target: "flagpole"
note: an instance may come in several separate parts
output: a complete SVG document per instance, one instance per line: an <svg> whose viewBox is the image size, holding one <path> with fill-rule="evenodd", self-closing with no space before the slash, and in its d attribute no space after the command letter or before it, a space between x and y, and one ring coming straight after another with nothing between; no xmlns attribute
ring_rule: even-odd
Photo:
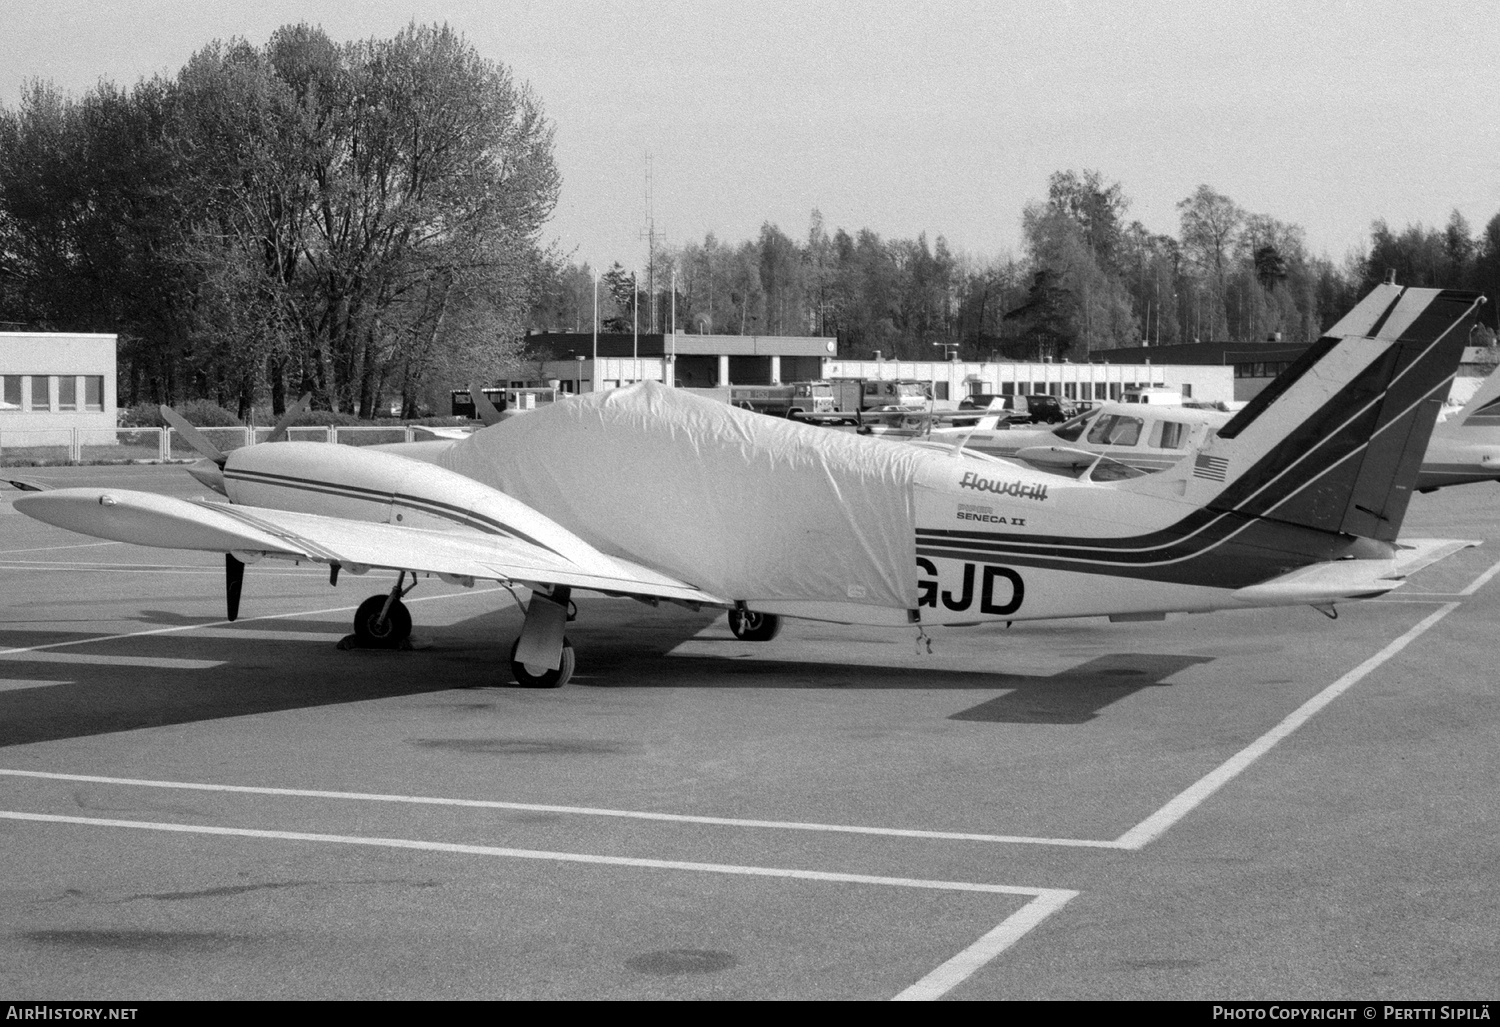
<svg viewBox="0 0 1500 1027"><path fill-rule="evenodd" d="M598 298L599 276L596 268L594 274L593 307L592 340L591 391L595 391L598 378L598 329L599 323L598 308L599 296Z"/></svg>

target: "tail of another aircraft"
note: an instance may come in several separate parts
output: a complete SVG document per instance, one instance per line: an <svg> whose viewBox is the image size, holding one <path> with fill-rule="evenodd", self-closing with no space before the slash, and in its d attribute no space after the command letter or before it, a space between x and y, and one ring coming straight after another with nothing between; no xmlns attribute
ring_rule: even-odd
<svg viewBox="0 0 1500 1027"><path fill-rule="evenodd" d="M1234 417L1194 458L1193 477L1225 485L1208 504L1209 509L1387 541L1397 538L1437 416L1463 352L1467 333L1459 329L1484 299L1476 293L1380 285Z"/></svg>
<svg viewBox="0 0 1500 1027"><path fill-rule="evenodd" d="M1461 430L1479 428L1500 429L1500 367L1488 375L1461 409L1437 426L1433 434L1461 437L1466 433Z"/></svg>

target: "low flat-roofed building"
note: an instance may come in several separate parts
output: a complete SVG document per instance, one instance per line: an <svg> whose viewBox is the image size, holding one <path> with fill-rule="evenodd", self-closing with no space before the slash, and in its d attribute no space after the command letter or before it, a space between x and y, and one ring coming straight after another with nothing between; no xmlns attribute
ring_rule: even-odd
<svg viewBox="0 0 1500 1027"><path fill-rule="evenodd" d="M75 428L80 432L80 443L101 444L114 441L116 422L116 334L5 332L0 334L0 450L40 446L71 445Z"/></svg>
<svg viewBox="0 0 1500 1027"><path fill-rule="evenodd" d="M635 336L630 333L599 333L596 346L592 333L551 333L536 333L525 338L536 374L528 366L526 382L556 380L565 391L599 391L648 379L689 388L723 387L732 384L758 385L820 378L823 360L836 355L836 339L824 337L723 335L652 333Z"/></svg>

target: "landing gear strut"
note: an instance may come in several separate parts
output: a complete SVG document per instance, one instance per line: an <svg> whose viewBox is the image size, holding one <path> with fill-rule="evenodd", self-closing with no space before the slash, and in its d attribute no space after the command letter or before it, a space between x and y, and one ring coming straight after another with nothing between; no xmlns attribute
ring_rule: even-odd
<svg viewBox="0 0 1500 1027"><path fill-rule="evenodd" d="M410 585L403 588L405 571L399 573L397 583L389 594L372 596L361 603L354 617L353 645L363 648L397 648L410 636L412 625L411 615L401 599L417 585L415 574Z"/></svg>
<svg viewBox="0 0 1500 1027"><path fill-rule="evenodd" d="M768 641L776 637L781 627L781 618L777 615L760 613L740 608L729 610L728 618L730 629L736 638L745 641Z"/></svg>

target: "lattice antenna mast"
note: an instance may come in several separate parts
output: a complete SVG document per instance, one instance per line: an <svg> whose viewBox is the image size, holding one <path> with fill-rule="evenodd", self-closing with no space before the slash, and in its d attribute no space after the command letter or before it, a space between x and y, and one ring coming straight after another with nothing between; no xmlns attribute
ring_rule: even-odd
<svg viewBox="0 0 1500 1027"><path fill-rule="evenodd" d="M653 156L648 150L645 154L645 227L640 236L648 241L647 282L650 299L649 322L650 326L649 331L654 334L658 332L658 297L655 285L655 253L659 235L655 232L654 221L653 188Z"/></svg>

